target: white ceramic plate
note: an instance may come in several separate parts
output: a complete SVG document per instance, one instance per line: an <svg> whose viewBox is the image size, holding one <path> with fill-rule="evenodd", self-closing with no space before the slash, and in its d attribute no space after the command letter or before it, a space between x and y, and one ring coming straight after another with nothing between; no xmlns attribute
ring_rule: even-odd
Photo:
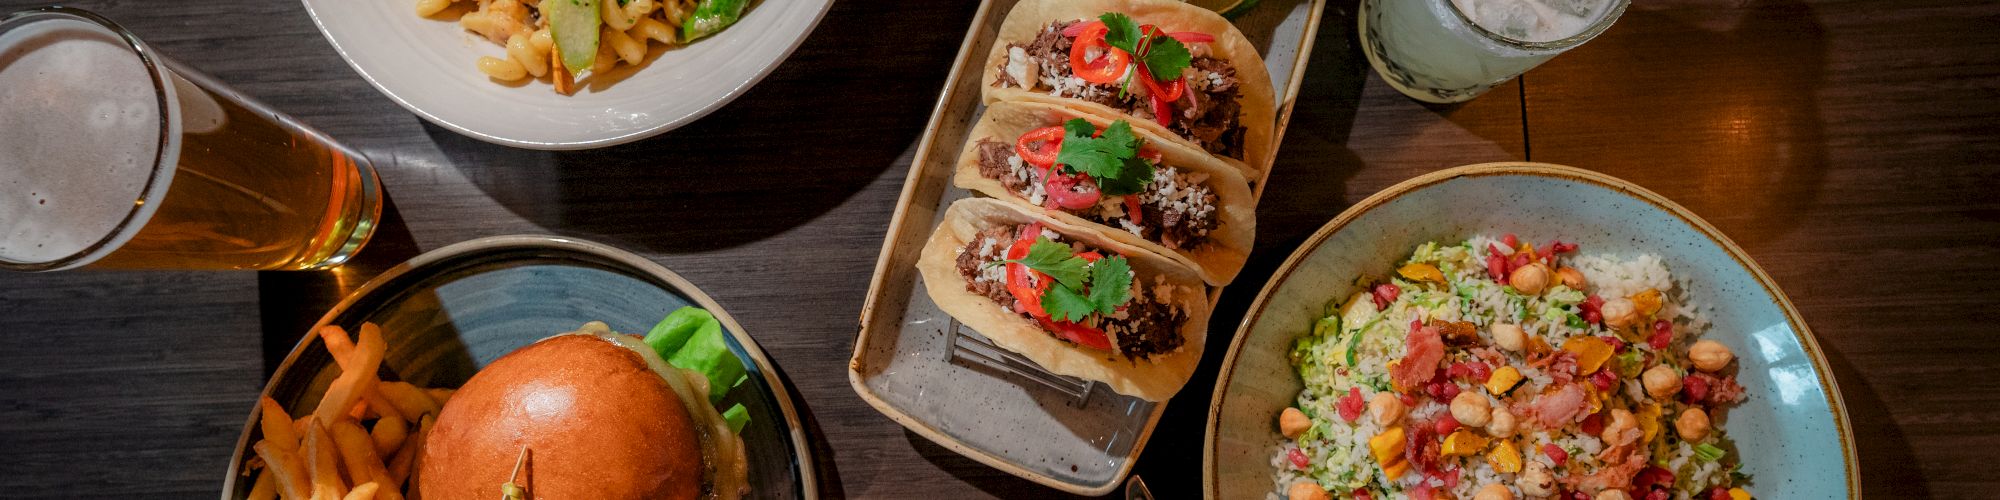
<svg viewBox="0 0 2000 500"><path fill-rule="evenodd" d="M540 80L510 85L490 80L474 66L480 56L505 57L503 48L461 28L456 20L417 17L413 0L302 0L310 16L337 51L364 78L395 102L430 122L483 141L530 149L569 150L608 146L634 141L685 125L735 99L772 71L805 39L831 5L832 0L755 1L735 26L686 46L667 49L655 44L645 65L606 72L618 80L609 84L584 82L574 96L561 96Z"/></svg>

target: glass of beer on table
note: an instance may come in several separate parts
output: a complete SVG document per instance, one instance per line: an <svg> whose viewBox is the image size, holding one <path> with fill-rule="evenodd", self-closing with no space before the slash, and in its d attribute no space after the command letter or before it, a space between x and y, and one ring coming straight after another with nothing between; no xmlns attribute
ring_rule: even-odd
<svg viewBox="0 0 2000 500"><path fill-rule="evenodd" d="M317 269L342 264L370 238L380 212L382 193L373 167L363 155L286 116L160 54L117 25L97 15L76 9L49 7L12 13L0 19L0 270L47 271L82 267L140 269Z"/></svg>
<svg viewBox="0 0 2000 500"><path fill-rule="evenodd" d="M1420 101L1445 104L1467 101L1598 35L1614 23L1628 5L1630 0L1363 0L1357 15L1363 50L1371 65L1392 87Z"/></svg>

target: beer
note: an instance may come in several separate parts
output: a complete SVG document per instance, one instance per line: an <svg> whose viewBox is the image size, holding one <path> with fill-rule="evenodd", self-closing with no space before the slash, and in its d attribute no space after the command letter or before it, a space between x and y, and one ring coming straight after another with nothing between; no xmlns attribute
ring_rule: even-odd
<svg viewBox="0 0 2000 500"><path fill-rule="evenodd" d="M74 9L49 8L17 13L0 22L0 88L9 89L0 95L0 269L51 270L77 267L175 269L313 269L342 263L368 239L380 210L380 187L365 157L207 77L153 52L107 21Z"/></svg>
<svg viewBox="0 0 2000 500"><path fill-rule="evenodd" d="M1358 15L1363 50L1371 65L1393 87L1415 99L1437 103L1451 103L1467 101L1596 36L1611 25L1627 6L1629 0L1363 0Z"/></svg>

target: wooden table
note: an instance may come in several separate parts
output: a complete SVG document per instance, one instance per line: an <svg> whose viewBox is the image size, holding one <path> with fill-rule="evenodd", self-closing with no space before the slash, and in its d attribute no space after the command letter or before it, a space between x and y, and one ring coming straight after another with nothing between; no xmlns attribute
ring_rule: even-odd
<svg viewBox="0 0 2000 500"><path fill-rule="evenodd" d="M419 252L483 235L551 232L603 241L647 255L699 284L741 319L785 369L810 411L826 496L866 498L1053 497L1055 493L977 464L903 430L859 401L844 374L862 295L910 156L974 5L970 2L841 2L789 62L744 97L691 126L638 144L580 153L544 153L490 146L427 124L383 98L347 67L317 33L297 2L277 0L155 1L81 0L72 3L114 17L159 48L363 150L376 161L393 201L387 224L354 266L322 273L73 272L0 278L0 497L207 497L218 487L238 431L267 373L327 306L383 268ZM1355 201L1404 178L1461 163L1528 159L1577 165L1624 177L1683 203L1742 244L1791 295L1827 350L1855 427L1866 494L1879 497L1980 497L2000 487L2000 354L2000 139L2000 5L1968 0L1837 2L1682 0L1641 2L1602 37L1467 105L1423 107L1389 90L1367 67L1353 39L1353 0L1334 1L1260 214L1258 250L1212 321L1211 358L1172 405L1136 470L1168 499L1198 490L1202 426L1218 356L1259 285L1308 233ZM0 0L1 11L46 0Z"/></svg>

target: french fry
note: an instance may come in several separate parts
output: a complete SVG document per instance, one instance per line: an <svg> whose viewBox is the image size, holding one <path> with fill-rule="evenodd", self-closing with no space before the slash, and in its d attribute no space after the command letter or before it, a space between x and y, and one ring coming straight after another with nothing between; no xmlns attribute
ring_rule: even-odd
<svg viewBox="0 0 2000 500"><path fill-rule="evenodd" d="M331 431L352 479L356 484L367 482L385 483L390 477L386 470L384 463L375 452L373 441L369 435L355 420L343 419L335 422ZM378 489L376 496L388 500L401 500L401 495L390 489Z"/></svg>
<svg viewBox="0 0 2000 500"><path fill-rule="evenodd" d="M423 390L409 383L397 381L378 383L378 390L396 409L406 420L418 415L439 413L440 408L437 402L433 399Z"/></svg>
<svg viewBox="0 0 2000 500"><path fill-rule="evenodd" d="M385 346L380 331L371 324L364 324L351 362L328 388L313 415L323 422L335 422L369 391L373 390L378 380L376 373L385 352Z"/></svg>
<svg viewBox="0 0 2000 500"><path fill-rule="evenodd" d="M284 450L296 453L298 449L299 435L295 431L292 418L281 405L268 396L262 396L259 401L260 411L260 423L264 438Z"/></svg>
<svg viewBox="0 0 2000 500"><path fill-rule="evenodd" d="M343 371L349 370L355 345L345 330L335 325L330 325L320 328L317 332L326 348Z"/></svg>
<svg viewBox="0 0 2000 500"><path fill-rule="evenodd" d="M277 496L276 485L274 481L274 474L267 469L258 473L257 478L245 500L276 500Z"/></svg>
<svg viewBox="0 0 2000 500"><path fill-rule="evenodd" d="M337 492L329 485L319 484L314 487L311 500L338 500L343 497L336 495Z"/></svg>
<svg viewBox="0 0 2000 500"><path fill-rule="evenodd" d="M268 440L263 440L253 446L253 450L265 461L267 474L274 474L280 496L286 500L308 500L310 496L310 481L304 470L304 465L297 454L281 449Z"/></svg>
<svg viewBox="0 0 2000 500"><path fill-rule="evenodd" d="M400 488L409 480L417 458L422 453L424 444L434 421L434 415L424 415L415 432L410 438L405 440L405 444L392 458L388 466L391 479L389 484L393 487Z"/></svg>
<svg viewBox="0 0 2000 500"><path fill-rule="evenodd" d="M321 424L316 419L308 424L308 432L305 439L305 458L312 483L316 489L327 489L333 499L346 496L347 488L338 471L339 457L335 449L337 446Z"/></svg>
<svg viewBox="0 0 2000 500"><path fill-rule="evenodd" d="M407 423L398 417L390 416L385 416L377 420L370 433L374 444L375 449L380 456L390 456L403 445L406 439L408 430Z"/></svg>
<svg viewBox="0 0 2000 500"><path fill-rule="evenodd" d="M394 417L408 422L413 420L399 411L395 407L381 392L381 386L387 382L379 383L374 390L363 395L363 400L367 405L369 410L382 418Z"/></svg>
<svg viewBox="0 0 2000 500"><path fill-rule="evenodd" d="M374 500L380 483L369 482L358 485L354 488L345 496L343 500Z"/></svg>
<svg viewBox="0 0 2000 500"><path fill-rule="evenodd" d="M455 389L445 388L432 388L425 390L440 407L446 404L451 397L455 393Z"/></svg>

